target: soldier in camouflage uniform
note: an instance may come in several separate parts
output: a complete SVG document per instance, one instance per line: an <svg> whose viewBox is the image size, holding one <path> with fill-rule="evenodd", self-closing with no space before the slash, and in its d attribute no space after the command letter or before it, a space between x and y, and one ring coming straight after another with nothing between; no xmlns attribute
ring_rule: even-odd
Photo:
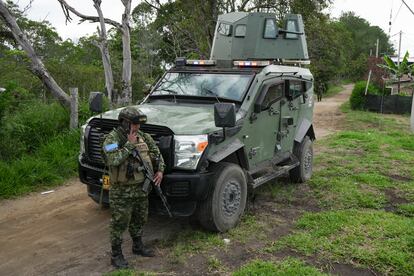
<svg viewBox="0 0 414 276"><path fill-rule="evenodd" d="M134 254L150 257L154 256L153 251L144 247L142 242L143 226L147 220L148 212L148 195L142 189L142 185L144 181L143 167L131 154L134 149L139 150L144 160L152 166L156 165L154 179L155 185L160 185L163 175L165 165L159 150L151 136L139 130L140 123L146 123L146 116L136 109L131 107L126 107L120 113L118 118L120 122L120 126L108 134L103 145L103 149L110 176L111 186L109 194L111 211L110 236L112 249L111 264L118 268L127 268L128 264L122 253L122 234L128 228L130 234L133 241L133 245L132 250Z"/></svg>

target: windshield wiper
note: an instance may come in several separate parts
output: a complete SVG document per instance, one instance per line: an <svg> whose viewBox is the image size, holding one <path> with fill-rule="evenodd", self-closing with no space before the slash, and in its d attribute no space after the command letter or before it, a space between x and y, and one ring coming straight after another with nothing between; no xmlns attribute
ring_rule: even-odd
<svg viewBox="0 0 414 276"><path fill-rule="evenodd" d="M216 92L213 91L207 88L201 88L201 89L209 94L214 96L218 102L219 104L220 102L219 97Z"/></svg>
<svg viewBox="0 0 414 276"><path fill-rule="evenodd" d="M168 93L173 95L174 101L174 103L177 103L176 94L177 96L178 92L167 88L159 88L161 89L157 89L152 93L159 91L163 91L168 92ZM153 95L156 96L158 95Z"/></svg>

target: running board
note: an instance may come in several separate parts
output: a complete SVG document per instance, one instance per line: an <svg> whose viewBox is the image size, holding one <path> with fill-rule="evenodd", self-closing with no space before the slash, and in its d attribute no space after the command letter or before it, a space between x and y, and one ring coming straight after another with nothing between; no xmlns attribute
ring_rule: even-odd
<svg viewBox="0 0 414 276"><path fill-rule="evenodd" d="M288 172L292 169L298 166L300 164L298 161L294 163L278 167L277 170L254 179L252 186L253 190L254 189L266 183L271 180L284 174Z"/></svg>

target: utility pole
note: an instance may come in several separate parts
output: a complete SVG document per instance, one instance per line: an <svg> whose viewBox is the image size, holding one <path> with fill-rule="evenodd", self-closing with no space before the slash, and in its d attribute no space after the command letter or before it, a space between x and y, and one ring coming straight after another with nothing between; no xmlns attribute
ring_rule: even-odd
<svg viewBox="0 0 414 276"><path fill-rule="evenodd" d="M399 39L398 54L398 65L399 67L400 63L401 47L402 33L402 32L401 30L399 33Z"/></svg>
<svg viewBox="0 0 414 276"><path fill-rule="evenodd" d="M380 57L379 56L379 40L377 37L376 48L376 58Z"/></svg>

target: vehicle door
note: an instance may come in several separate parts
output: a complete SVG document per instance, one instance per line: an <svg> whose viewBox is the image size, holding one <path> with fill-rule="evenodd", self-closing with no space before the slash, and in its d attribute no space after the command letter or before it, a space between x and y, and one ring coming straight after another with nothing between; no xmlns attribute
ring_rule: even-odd
<svg viewBox="0 0 414 276"><path fill-rule="evenodd" d="M285 93L285 82L279 79L266 81L261 85L260 92L255 102L254 109L250 117L250 124L248 128L247 139L245 139L245 143L250 165L254 168L261 162L270 160L273 158L277 144L277 135L279 130L281 107L280 102L283 98Z"/></svg>
<svg viewBox="0 0 414 276"><path fill-rule="evenodd" d="M286 80L285 87L285 95L284 99L280 102L281 118L280 126L280 130L278 134L278 139L280 140L281 152L292 152L294 143L294 136L299 123L299 117L300 107L304 102L306 100L304 95L306 87L306 83L304 81L293 79L289 79L291 80Z"/></svg>

